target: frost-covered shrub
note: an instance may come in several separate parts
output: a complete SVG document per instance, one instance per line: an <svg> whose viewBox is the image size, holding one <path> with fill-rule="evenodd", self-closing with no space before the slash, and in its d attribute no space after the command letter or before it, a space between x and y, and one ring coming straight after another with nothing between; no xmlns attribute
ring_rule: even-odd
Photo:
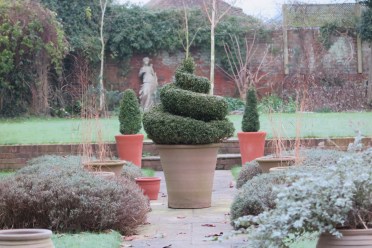
<svg viewBox="0 0 372 248"><path fill-rule="evenodd" d="M332 165L336 164L339 159L347 154L346 152L336 150L326 149L318 149L315 148L311 149L304 149L300 151L301 156L303 160L301 164L303 166L325 166Z"/></svg>
<svg viewBox="0 0 372 248"><path fill-rule="evenodd" d="M337 236L341 235L336 228L348 228L353 229L357 228L372 227L372 166L371 162L372 148L362 153L352 154L348 154L338 160L337 165L332 165L321 168L301 167L297 169L288 171L286 177L286 183L274 189L274 193L277 193L276 207L264 212L257 216L245 216L236 220L236 224L243 223L258 224L258 226L249 230L249 237L252 247L287 247L288 243L295 241L305 233L318 232L320 233L327 232Z"/></svg>
<svg viewBox="0 0 372 248"><path fill-rule="evenodd" d="M250 180L254 177L260 174L262 174L262 170L258 163L254 160L250 162L247 162L242 168L238 176L237 183L236 181L236 186L238 189L242 187L246 182Z"/></svg>
<svg viewBox="0 0 372 248"><path fill-rule="evenodd" d="M230 213L232 224L238 218L247 215L252 215L254 216L259 214L266 210L271 209L275 207L275 202L276 194L273 190L274 187L284 182L284 172L271 172L258 175L249 180L241 187L239 191L235 197L231 207ZM237 228L244 227L244 223L239 223L234 225L236 229Z"/></svg>
<svg viewBox="0 0 372 248"><path fill-rule="evenodd" d="M135 181L135 178L138 177L142 177L144 176L142 172L141 168L140 168L132 163L131 162L127 162L123 167L123 169L121 175L123 177L132 181Z"/></svg>
<svg viewBox="0 0 372 248"><path fill-rule="evenodd" d="M135 232L137 226L145 222L148 209L147 199L135 183L127 179L109 180L94 176L83 170L79 163L75 163L77 158L65 158L54 156L49 156L33 160L30 165L18 171L15 175L0 182L0 228L46 228L58 231L99 231L109 229L113 229L126 234L131 234Z"/></svg>

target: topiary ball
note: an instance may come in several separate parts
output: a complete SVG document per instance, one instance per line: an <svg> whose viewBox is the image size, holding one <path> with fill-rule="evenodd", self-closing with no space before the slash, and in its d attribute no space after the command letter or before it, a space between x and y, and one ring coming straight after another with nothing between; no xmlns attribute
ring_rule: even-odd
<svg viewBox="0 0 372 248"><path fill-rule="evenodd" d="M135 93L132 89L128 89L124 91L122 101L121 99L120 106L119 118L120 126L120 133L123 134L136 134L140 131L141 127L142 118L139 103L137 97Z"/></svg>

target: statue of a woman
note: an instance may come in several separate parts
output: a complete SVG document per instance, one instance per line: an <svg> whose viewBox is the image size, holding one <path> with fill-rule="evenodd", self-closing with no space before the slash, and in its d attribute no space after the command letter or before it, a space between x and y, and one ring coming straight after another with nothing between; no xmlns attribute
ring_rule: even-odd
<svg viewBox="0 0 372 248"><path fill-rule="evenodd" d="M139 73L139 77L140 77L142 81L142 85L140 91L140 93L141 107L146 111L155 104L155 93L158 85L156 72L155 74L152 64L149 64L150 60L147 56L143 60L143 65L140 70Z"/></svg>

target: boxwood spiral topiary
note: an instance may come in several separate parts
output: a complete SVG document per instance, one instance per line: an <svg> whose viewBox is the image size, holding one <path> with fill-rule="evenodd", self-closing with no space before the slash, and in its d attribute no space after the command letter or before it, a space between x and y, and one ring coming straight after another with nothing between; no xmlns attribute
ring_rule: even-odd
<svg viewBox="0 0 372 248"><path fill-rule="evenodd" d="M245 132L256 132L258 131L260 127L258 110L257 105L257 97L255 89L252 87L250 87L247 92L246 99L245 109L242 121L242 131Z"/></svg>
<svg viewBox="0 0 372 248"><path fill-rule="evenodd" d="M162 88L160 96L161 104L154 108L144 114L143 122L144 128L149 138L158 144L204 144L217 143L233 135L234 131L233 124L225 118L228 112L228 108L227 104L223 98L214 96L208 96L201 93L206 93L210 86L210 82L208 81L208 87L199 85L205 85L205 79L192 74L195 67L193 60L190 58L184 60L177 70L176 74L183 74L180 77L176 76L176 83Z"/></svg>
<svg viewBox="0 0 372 248"><path fill-rule="evenodd" d="M141 122L142 120L140 108L135 92L131 89L128 89L124 91L122 101L121 99L120 106L119 120L120 124L120 133L125 135L132 134L136 134L140 131L141 127Z"/></svg>

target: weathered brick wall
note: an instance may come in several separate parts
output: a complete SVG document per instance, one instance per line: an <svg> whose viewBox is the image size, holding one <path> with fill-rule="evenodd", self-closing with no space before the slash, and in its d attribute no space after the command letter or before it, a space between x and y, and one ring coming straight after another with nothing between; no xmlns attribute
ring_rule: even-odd
<svg viewBox="0 0 372 248"><path fill-rule="evenodd" d="M283 48L283 34L282 30L276 30L271 33L269 39L260 44L255 60L259 61L265 46L270 43L274 47L276 59L275 63L268 68L264 68L264 72L271 72L267 77L263 79L259 86L261 95L273 90L279 92L293 87L293 84L288 84L292 77L297 72L305 72L310 69L316 72L317 76L322 77L322 72L326 78L330 75L338 76L346 80L358 83L363 83L367 80L368 70L369 47L367 43L363 42L362 50L363 73L358 73L357 68L357 54L356 37L346 36L336 36L330 37L331 45L329 49L324 48L319 41L319 29L290 29L288 33L289 65L289 75L284 75ZM138 54L133 56L128 63L120 62L108 59L106 65L105 78L109 89L114 90L123 90L131 88L138 92L140 88L140 81L138 73L142 65L142 60L146 55L150 58L158 77L159 85L163 85L173 80L174 74L177 66L181 61L184 55L181 51L173 53L163 51L153 56L146 54ZM234 97L238 97L239 93L234 83L220 68L216 67L215 74L215 94ZM196 74L203 76L209 77L209 51L193 51L193 55L198 65Z"/></svg>

